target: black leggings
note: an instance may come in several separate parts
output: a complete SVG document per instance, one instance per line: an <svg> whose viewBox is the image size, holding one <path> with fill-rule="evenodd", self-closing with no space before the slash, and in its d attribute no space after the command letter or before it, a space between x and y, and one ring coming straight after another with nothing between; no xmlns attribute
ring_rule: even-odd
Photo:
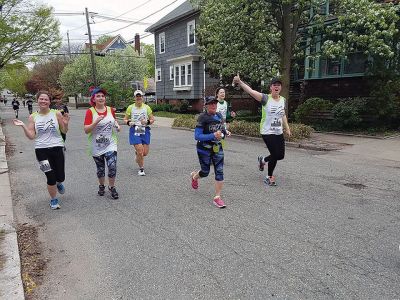
<svg viewBox="0 0 400 300"><path fill-rule="evenodd" d="M264 158L264 162L268 162L268 176L272 176L278 160L282 160L284 158L285 154L285 143L284 139L283 134L279 135L270 134L268 135L262 135L262 137L270 153L270 155Z"/></svg>
<svg viewBox="0 0 400 300"><path fill-rule="evenodd" d="M35 149L36 157L38 161L41 165L41 168L44 172L47 178L47 185L54 185L58 182L63 182L65 179L65 159L64 154L63 147L52 147L50 148L41 148ZM47 160L51 168L47 168L40 162L45 162Z"/></svg>

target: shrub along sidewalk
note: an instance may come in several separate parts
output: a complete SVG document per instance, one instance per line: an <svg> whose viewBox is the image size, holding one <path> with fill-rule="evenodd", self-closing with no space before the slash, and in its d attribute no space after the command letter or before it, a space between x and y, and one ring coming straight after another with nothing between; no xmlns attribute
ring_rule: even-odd
<svg viewBox="0 0 400 300"><path fill-rule="evenodd" d="M256 122L238 121L234 120L229 124L229 129L234 135L238 135L250 137L261 137L260 132L260 123ZM302 124L291 123L289 125L292 133L291 137L285 136L286 141L292 142L302 140L310 137L312 132L315 132L310 126ZM178 127L183 128L194 129L196 125L196 116L188 116L180 116L176 118L173 123L173 127Z"/></svg>

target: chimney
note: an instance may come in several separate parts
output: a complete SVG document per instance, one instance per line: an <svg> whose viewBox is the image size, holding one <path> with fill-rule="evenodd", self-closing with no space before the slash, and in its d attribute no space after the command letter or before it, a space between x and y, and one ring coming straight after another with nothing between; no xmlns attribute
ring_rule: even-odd
<svg viewBox="0 0 400 300"><path fill-rule="evenodd" d="M135 51L137 51L139 55L141 55L140 46L140 36L137 32L135 35L134 42Z"/></svg>

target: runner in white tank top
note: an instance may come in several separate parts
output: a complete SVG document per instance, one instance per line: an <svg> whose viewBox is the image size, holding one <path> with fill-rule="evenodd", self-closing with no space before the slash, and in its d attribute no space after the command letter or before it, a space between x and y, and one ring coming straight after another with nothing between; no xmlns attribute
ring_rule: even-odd
<svg viewBox="0 0 400 300"><path fill-rule="evenodd" d="M98 196L104 196L105 192L105 175L106 163L108 170L108 188L113 199L118 199L119 197L118 193L115 187L115 181L117 169L117 136L115 131L120 132L120 126L116 120L114 115L115 113L113 109L105 105L107 92L103 89L99 87L94 87L90 89L91 95L91 108L87 110L84 123L84 130L87 135L88 133L88 152L93 158L95 162L97 170L97 176L99 184Z"/></svg>
<svg viewBox="0 0 400 300"><path fill-rule="evenodd" d="M261 102L262 108L262 119L260 125L260 132L265 143L270 153L267 157L259 156L258 159L259 170L264 171L264 165L268 162L268 176L265 177L265 183L272 186L276 186L275 178L273 172L276 166L278 160L282 160L284 158L285 150L285 143L283 133L284 129L289 137L291 134L290 128L285 113L285 99L279 95L282 87L282 83L280 79L276 78L271 79L270 90L271 94L267 95L256 91L242 81L240 79L239 75L234 77L233 82L239 85L242 89L253 97L257 101Z"/></svg>
<svg viewBox="0 0 400 300"><path fill-rule="evenodd" d="M57 191L61 194L65 194L65 189L63 182L65 179L65 164L63 147L64 143L60 133L66 133L68 130L69 117L68 113L62 115L60 112L50 109L50 94L46 91L39 91L37 95L37 99L39 107L39 111L29 116L27 126L23 122L17 119L13 121L16 126L21 126L26 136L31 140L35 139L35 151L37 159L39 163L39 167L45 174L47 178L47 188L51 198L50 203L50 208L55 209L60 208L59 201L57 197Z"/></svg>

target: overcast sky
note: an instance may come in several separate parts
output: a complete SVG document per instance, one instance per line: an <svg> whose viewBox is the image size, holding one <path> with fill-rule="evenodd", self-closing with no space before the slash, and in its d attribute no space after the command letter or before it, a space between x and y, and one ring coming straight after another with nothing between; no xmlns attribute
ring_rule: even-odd
<svg viewBox="0 0 400 300"><path fill-rule="evenodd" d="M87 32L86 19L85 15L61 16L57 15L59 13L84 13L86 6L90 12L93 12L103 16L117 18L133 22L143 19L143 24L135 24L128 27L109 34L107 35L115 35L120 34L126 40L132 40L137 32L142 36L147 34L144 30L184 2L186 0L110 0L106 1L90 0L41 0L42 3L53 7L57 18L60 22L60 32L63 38L63 43L67 42L67 31L69 31L70 43L84 43L87 38ZM91 21L91 30L94 41L99 36L126 26L131 23L107 20L95 16ZM147 36L140 41L150 44L154 44L154 35ZM154 13L161 9L160 13Z"/></svg>

